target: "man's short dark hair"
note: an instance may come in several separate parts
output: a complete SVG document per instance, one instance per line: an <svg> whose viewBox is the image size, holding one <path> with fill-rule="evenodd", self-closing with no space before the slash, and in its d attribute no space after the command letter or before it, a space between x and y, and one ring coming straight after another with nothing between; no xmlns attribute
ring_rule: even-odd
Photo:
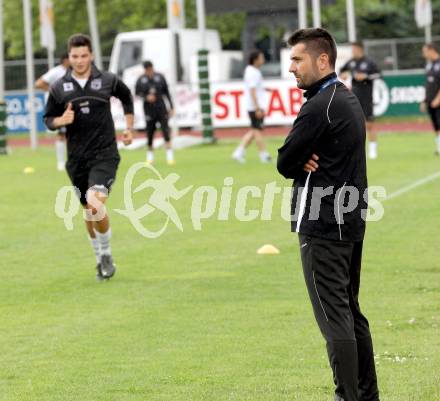
<svg viewBox="0 0 440 401"><path fill-rule="evenodd" d="M256 49L250 52L248 59L248 63L249 65L253 65L260 55L261 54L263 54L263 51L259 49Z"/></svg>
<svg viewBox="0 0 440 401"><path fill-rule="evenodd" d="M331 34L327 30L320 28L307 28L295 31L288 40L288 45L293 46L299 43L304 43L309 52L314 54L317 58L321 53L326 53L329 58L329 65L334 68L335 66L337 55L337 51L335 42Z"/></svg>
<svg viewBox="0 0 440 401"><path fill-rule="evenodd" d="M152 62L147 60L148 61L144 61L143 64L144 69L146 69L153 68L153 64Z"/></svg>
<svg viewBox="0 0 440 401"><path fill-rule="evenodd" d="M88 47L91 53L92 51L92 46L90 37L84 34L80 33L71 36L68 40L67 47L69 53L71 49L75 47Z"/></svg>
<svg viewBox="0 0 440 401"><path fill-rule="evenodd" d="M431 42L432 43L427 43L423 46L430 50L432 50L438 53L439 53L439 49L438 45L435 44Z"/></svg>

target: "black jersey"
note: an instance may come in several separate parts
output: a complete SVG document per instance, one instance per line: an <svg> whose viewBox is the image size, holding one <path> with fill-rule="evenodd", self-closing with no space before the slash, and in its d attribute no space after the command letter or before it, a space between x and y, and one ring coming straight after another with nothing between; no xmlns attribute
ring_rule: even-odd
<svg viewBox="0 0 440 401"><path fill-rule="evenodd" d="M440 90L440 58L433 62L427 67L426 72L426 81L425 85L426 95L426 102L430 104L437 95Z"/></svg>
<svg viewBox="0 0 440 401"><path fill-rule="evenodd" d="M305 94L307 100L303 105L284 144L278 151L277 170L286 178L294 178L294 186L292 200L292 230L304 234L331 240L358 241L364 240L365 222L362 218L362 211L367 209L366 194L367 184L365 146L366 129L364 116L358 100L342 83L336 81L336 74L332 74L314 84ZM313 154L319 155L319 169L311 174L303 171L303 167ZM347 191L356 192L359 196L355 206L347 213L341 213L346 202ZM320 201L320 190L330 191Z"/></svg>
<svg viewBox="0 0 440 401"><path fill-rule="evenodd" d="M165 96L168 101L171 108L173 108L173 104L165 77L161 74L155 72L152 78L150 78L145 74L139 77L136 83L135 90L135 94L140 97L144 100L144 109L148 109L153 108L166 111L166 107L164 101ZM147 95L155 95L155 101L151 103L146 100Z"/></svg>
<svg viewBox="0 0 440 401"><path fill-rule="evenodd" d="M360 99L361 103L364 101L372 101L373 89L373 80L380 78L381 74L379 69L375 63L371 59L364 57L360 59L351 59L341 68L340 72L350 72L352 77L352 90L355 95ZM355 74L362 73L367 74L367 79L361 81L355 80Z"/></svg>
<svg viewBox="0 0 440 401"><path fill-rule="evenodd" d="M84 88L72 77L72 69L68 70L64 76L51 85L48 99L44 116L45 123L49 129L54 129L53 120L63 114L69 103L71 103L75 114L74 122L66 126L66 134L68 155L68 159L82 159L99 158L99 154L103 152L107 154L111 151L117 152L115 129L110 106L110 99L113 95L121 100L125 114L133 114L133 102L131 93L127 86L113 74L100 71L93 64L91 74Z"/></svg>

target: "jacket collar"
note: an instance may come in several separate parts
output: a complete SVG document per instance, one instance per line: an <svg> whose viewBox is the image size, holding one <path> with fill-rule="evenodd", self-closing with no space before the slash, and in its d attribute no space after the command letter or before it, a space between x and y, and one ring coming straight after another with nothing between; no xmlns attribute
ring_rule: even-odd
<svg viewBox="0 0 440 401"><path fill-rule="evenodd" d="M333 72L316 82L310 87L308 89L304 94L305 98L309 99L316 95L324 84L328 81L337 77L337 73Z"/></svg>

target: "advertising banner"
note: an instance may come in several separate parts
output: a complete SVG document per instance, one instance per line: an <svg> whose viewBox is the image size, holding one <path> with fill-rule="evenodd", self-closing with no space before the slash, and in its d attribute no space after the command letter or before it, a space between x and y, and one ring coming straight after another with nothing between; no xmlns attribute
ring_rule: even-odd
<svg viewBox="0 0 440 401"><path fill-rule="evenodd" d="M420 115L419 104L424 100L425 94L424 84L426 76L422 73L412 74L386 75L381 79L375 81L374 90L374 112L376 116L401 116ZM249 119L245 104L243 81L231 81L220 83L213 83L211 87L213 124L215 128L240 127L249 127ZM296 87L295 80L291 79L281 79L265 80L266 98L265 106L266 112L265 125L291 125L295 119L303 101L302 91ZM177 125L182 128L192 127L197 128L201 126L198 86L189 84L179 84L174 89L173 94L176 112ZM15 133L27 131L29 126L28 104L27 95L22 92L8 93L6 97L8 117L7 121L8 133ZM112 111L117 130L125 128L125 120L120 102L116 99L112 99ZM36 102L38 131L44 132L45 128L42 117L44 112L44 93L36 93ZM140 130L145 128L142 100L135 96L135 127Z"/></svg>

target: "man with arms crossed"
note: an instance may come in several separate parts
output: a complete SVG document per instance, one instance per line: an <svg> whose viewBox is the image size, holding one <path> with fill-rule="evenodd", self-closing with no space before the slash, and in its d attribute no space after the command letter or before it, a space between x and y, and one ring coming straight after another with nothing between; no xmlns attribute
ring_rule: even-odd
<svg viewBox="0 0 440 401"><path fill-rule="evenodd" d="M86 226L97 260L97 280L112 278L115 272L110 245L111 231L108 217L104 205L115 178L120 159L115 138L115 129L110 108L110 99L113 95L121 100L126 118L127 128L124 132L124 143L129 144L132 140L133 118L133 101L130 91L125 84L112 74L98 70L93 63L93 56L90 38L82 34L74 34L68 41L68 51L71 68L65 75L51 86L45 114L45 122L49 129L58 129L66 126L68 158L66 169L73 185L79 190L80 201L86 210Z"/></svg>
<svg viewBox="0 0 440 401"><path fill-rule="evenodd" d="M292 213L292 231L299 233L300 250L305 280L315 317L327 344L327 349L335 383L335 401L379 401L372 342L368 321L361 312L358 300L359 293L362 249L365 227L361 212L368 207L363 197L367 187L365 150L365 122L363 112L358 100L338 79L334 71L337 53L334 39L326 30L317 28L297 30L290 38L288 42L291 47L291 66L289 71L295 75L299 89L306 90L306 101L303 105L291 131L279 151L277 168L284 177L294 179L292 210L297 209L297 214ZM350 208L345 207L354 191L360 196Z"/></svg>
<svg viewBox="0 0 440 401"><path fill-rule="evenodd" d="M65 75L66 72L69 67L69 58L67 52L61 56L60 60L60 64L52 68L39 78L35 83L35 87L44 91L48 92L51 85L56 81ZM61 127L57 133L57 137L55 142L55 146L57 162L57 167L58 171L63 171L65 168L65 146L64 127Z"/></svg>
<svg viewBox="0 0 440 401"><path fill-rule="evenodd" d="M266 102L265 90L263 86L263 77L260 68L265 62L264 53L260 50L256 50L251 53L249 57L249 65L245 68L244 79L245 97L246 105L251 123L251 130L244 135L240 144L232 155L233 159L241 163L245 163L245 155L246 149L251 143L254 138L260 154L260 159L262 163L267 163L272 160L266 149L263 138L264 111Z"/></svg>
<svg viewBox="0 0 440 401"><path fill-rule="evenodd" d="M428 112L432 122L436 137L436 155L440 155L440 54L436 47L432 44L425 44L422 51L424 57L428 63L426 68L425 101L420 105L421 112Z"/></svg>

